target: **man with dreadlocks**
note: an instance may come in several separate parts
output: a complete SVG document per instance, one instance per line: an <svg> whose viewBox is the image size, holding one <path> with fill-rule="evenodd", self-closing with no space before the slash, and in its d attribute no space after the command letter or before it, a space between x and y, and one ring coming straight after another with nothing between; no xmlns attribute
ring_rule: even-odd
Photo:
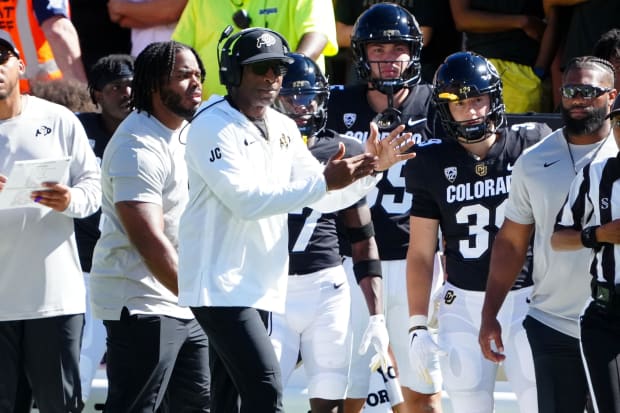
<svg viewBox="0 0 620 413"><path fill-rule="evenodd" d="M205 74L204 66L195 51L187 46L173 41L152 43L136 58L131 100L135 109L117 128L104 152L102 163L102 208L104 219L101 237L95 248L91 273L91 297L95 316L104 320L107 333L107 373L109 385L105 411L113 412L153 412L165 404L171 411L210 412L210 400L207 339L189 309L177 304L177 236L179 219L188 199L188 184L182 133L187 122L201 102L201 84Z"/></svg>

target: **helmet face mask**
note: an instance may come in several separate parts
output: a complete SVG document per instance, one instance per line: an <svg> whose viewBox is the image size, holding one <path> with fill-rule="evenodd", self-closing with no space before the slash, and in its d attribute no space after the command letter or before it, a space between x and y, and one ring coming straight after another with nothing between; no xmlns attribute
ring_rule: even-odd
<svg viewBox="0 0 620 413"><path fill-rule="evenodd" d="M405 87L410 87L420 82L421 69L420 58L422 46L422 34L418 24L413 15L403 8L395 4L389 3L378 3L368 9L359 16L353 28L351 39L351 45L358 75L363 80L370 83L376 89L384 93L395 92ZM369 60L368 49L377 44L397 44L405 45L409 56L409 60L385 61ZM394 65L395 61L401 71L398 76L383 77L373 74L373 66ZM376 67L374 72L380 72Z"/></svg>
<svg viewBox="0 0 620 413"><path fill-rule="evenodd" d="M274 105L275 109L288 116L296 122L301 134L307 137L315 136L324 130L327 120L327 102L329 95L329 85L327 80L313 60L300 54L288 53L294 61L288 67L288 73L283 77L282 87Z"/></svg>
<svg viewBox="0 0 620 413"><path fill-rule="evenodd" d="M482 141L486 139L499 128L505 125L504 107L502 95L502 84L499 74L493 65L486 58L471 52L458 52L447 57L437 70L434 81L433 103L436 107L444 129L449 136L464 143L473 143ZM455 121L449 107L449 102L454 102L482 95L489 95L489 109L482 122L474 123L470 120L462 122Z"/></svg>

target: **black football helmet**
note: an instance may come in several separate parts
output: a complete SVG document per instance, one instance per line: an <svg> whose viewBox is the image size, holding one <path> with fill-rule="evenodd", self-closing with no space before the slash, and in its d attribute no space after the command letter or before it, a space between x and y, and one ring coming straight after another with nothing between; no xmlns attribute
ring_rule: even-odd
<svg viewBox="0 0 620 413"><path fill-rule="evenodd" d="M286 55L292 58L293 62L289 64L287 72L283 79L281 89L274 105L277 110L295 120L302 135L309 137L319 134L325 127L327 120L327 103L329 95L329 85L327 80L316 63L312 59L301 54L292 53Z"/></svg>
<svg viewBox="0 0 620 413"><path fill-rule="evenodd" d="M449 136L465 143L472 143L479 142L485 139L496 130L505 125L505 108L502 96L502 83L499 75L492 63L482 56L471 52L458 52L448 56L435 72L434 83L433 102L436 106L443 128ZM481 124L469 125L454 120L448 106L449 102L461 100L482 95L488 94L490 98L490 105L489 112Z"/></svg>
<svg viewBox="0 0 620 413"><path fill-rule="evenodd" d="M404 87L411 87L420 81L421 70L420 57L422 46L422 33L414 16L408 11L399 5L391 3L378 3L369 8L359 16L353 28L351 38L351 46L358 75L363 80L371 83L373 87L384 93L388 90L393 93ZM371 68L366 52L366 44L371 43L394 43L403 42L409 46L410 52L410 60L399 78L395 79L377 79L372 77Z"/></svg>

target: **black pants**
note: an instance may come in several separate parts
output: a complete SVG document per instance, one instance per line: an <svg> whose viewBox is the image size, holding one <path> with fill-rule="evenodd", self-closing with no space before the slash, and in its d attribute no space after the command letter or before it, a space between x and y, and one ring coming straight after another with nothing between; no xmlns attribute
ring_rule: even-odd
<svg viewBox="0 0 620 413"><path fill-rule="evenodd" d="M282 384L280 367L266 329L267 313L253 308L241 307L200 307L191 309L208 336L211 348L212 388L213 399L212 413L236 413L235 393L239 394L241 404L240 413L283 413L282 400Z"/></svg>
<svg viewBox="0 0 620 413"><path fill-rule="evenodd" d="M579 346L579 340L551 328L531 317L527 316L523 322L532 351L535 370L539 412L543 413L583 413L586 405L587 393L587 383Z"/></svg>
<svg viewBox="0 0 620 413"><path fill-rule="evenodd" d="M108 393L104 411L112 413L151 413L155 411L175 413L210 413L210 385L208 351L208 340L196 320L185 320L159 315L130 315L125 307L119 320L109 320L103 321L107 331L107 342L106 365L108 380Z"/></svg>
<svg viewBox="0 0 620 413"><path fill-rule="evenodd" d="M600 309L592 302L586 310L580 321L581 329L581 342L584 358L587 368L593 395L593 402L597 405L599 413L620 413L620 314L610 314Z"/></svg>
<svg viewBox="0 0 620 413"><path fill-rule="evenodd" d="M10 413L14 411L19 380L23 370L27 378L40 413L77 413L83 410L79 370L79 359L82 331L84 324L84 314L77 314L27 320L0 322L0 413Z"/></svg>

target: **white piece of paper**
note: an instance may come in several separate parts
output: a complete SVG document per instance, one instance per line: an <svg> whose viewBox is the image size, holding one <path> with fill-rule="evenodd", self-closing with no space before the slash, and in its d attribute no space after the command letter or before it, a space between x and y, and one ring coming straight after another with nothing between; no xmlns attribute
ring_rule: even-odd
<svg viewBox="0 0 620 413"><path fill-rule="evenodd" d="M71 157L63 157L65 158L43 159L16 161L7 179L6 185L0 193L0 209L15 208L27 206L40 206L30 198L32 190L45 190L42 184L45 182L61 182L68 172Z"/></svg>

